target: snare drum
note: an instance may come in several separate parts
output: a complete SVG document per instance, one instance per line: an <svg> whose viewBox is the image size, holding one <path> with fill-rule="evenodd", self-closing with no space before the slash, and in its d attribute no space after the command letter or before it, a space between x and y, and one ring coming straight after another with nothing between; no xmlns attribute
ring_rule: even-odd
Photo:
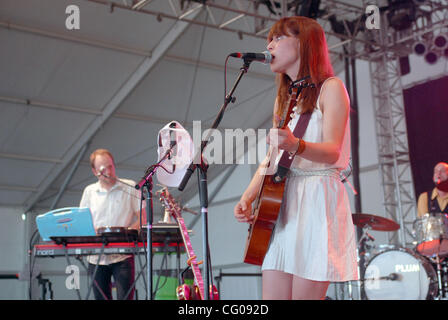
<svg viewBox="0 0 448 320"><path fill-rule="evenodd" d="M413 222L413 232L417 242L416 250L422 254L429 257L437 255L442 256L448 254L448 219L445 213L427 213Z"/></svg>
<svg viewBox="0 0 448 320"><path fill-rule="evenodd" d="M369 300L422 300L434 298L437 294L437 275L429 260L408 249L401 248L384 251L378 254L369 261L365 271L364 282L364 289L366 296Z"/></svg>

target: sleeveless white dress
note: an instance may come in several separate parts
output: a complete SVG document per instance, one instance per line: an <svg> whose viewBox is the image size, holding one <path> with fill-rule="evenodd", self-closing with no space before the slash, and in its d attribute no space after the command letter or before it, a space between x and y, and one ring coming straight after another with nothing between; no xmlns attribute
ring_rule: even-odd
<svg viewBox="0 0 448 320"><path fill-rule="evenodd" d="M348 167L350 155L350 127L347 121L340 157L334 164L317 163L296 156L292 163L286 184L280 212L270 243L269 248L262 265L262 270L277 270L311 280L337 282L354 280L358 279L355 229L353 224L348 196L345 188L340 179L339 171ZM322 112L319 105L320 93L317 102L317 107L313 112L303 138L307 142L322 143ZM300 116L290 119L288 126L292 132ZM323 87L330 78L324 82ZM277 158L277 164L281 154ZM342 81L333 77L337 81Z"/></svg>

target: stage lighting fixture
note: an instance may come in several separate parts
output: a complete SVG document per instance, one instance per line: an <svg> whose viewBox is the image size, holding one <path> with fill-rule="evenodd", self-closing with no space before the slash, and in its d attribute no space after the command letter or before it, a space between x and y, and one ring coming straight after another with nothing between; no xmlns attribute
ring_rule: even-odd
<svg viewBox="0 0 448 320"><path fill-rule="evenodd" d="M411 28L413 22L415 22L416 16L416 10L415 5L412 1L404 0L388 0L388 4L389 4L387 16L390 26L396 30L399 31L405 30Z"/></svg>
<svg viewBox="0 0 448 320"><path fill-rule="evenodd" d="M300 9L299 11L299 6L297 3L295 6L295 11L296 15L308 17L314 19L318 17L320 13L319 8L320 4L320 0L313 0L309 1L300 1ZM292 3L296 2L298 1L294 1Z"/></svg>
<svg viewBox="0 0 448 320"><path fill-rule="evenodd" d="M438 48L443 49L447 46L448 42L447 37L446 37L443 35L439 35L434 38L434 45Z"/></svg>
<svg viewBox="0 0 448 320"><path fill-rule="evenodd" d="M418 55L422 55L425 54L426 50L426 46L424 43L420 42L417 42L419 43L415 43L413 48L414 52Z"/></svg>
<svg viewBox="0 0 448 320"><path fill-rule="evenodd" d="M280 3L276 1L264 0L257 0L256 5L262 4L266 6L270 13L275 15L279 13L276 12L276 9L282 8Z"/></svg>
<svg viewBox="0 0 448 320"><path fill-rule="evenodd" d="M426 56L424 57L426 62L430 64L435 64L437 62L438 58L438 56L436 52L431 51L424 55Z"/></svg>

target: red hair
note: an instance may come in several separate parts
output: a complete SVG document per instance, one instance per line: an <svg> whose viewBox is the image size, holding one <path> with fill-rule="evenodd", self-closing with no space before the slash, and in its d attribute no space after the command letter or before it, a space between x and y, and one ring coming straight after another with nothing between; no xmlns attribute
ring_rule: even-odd
<svg viewBox="0 0 448 320"><path fill-rule="evenodd" d="M334 74L330 59L324 31L322 27L313 19L300 16L282 18L273 25L268 35L268 44L274 37L284 35L293 36L299 38L300 48L300 65L297 80L309 75L312 83L316 85L316 89L310 88L303 89L302 93L299 98L298 104L302 103L302 113L307 112L312 112L316 105L321 86L326 79L333 76ZM278 107L276 114L280 116L287 105L289 94L288 89L292 81L287 74L278 74L276 78L278 89L277 95Z"/></svg>

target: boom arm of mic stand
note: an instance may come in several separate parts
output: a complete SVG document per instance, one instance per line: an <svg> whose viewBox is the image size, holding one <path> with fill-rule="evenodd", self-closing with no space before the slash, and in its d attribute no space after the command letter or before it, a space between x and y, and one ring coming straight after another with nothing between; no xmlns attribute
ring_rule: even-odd
<svg viewBox="0 0 448 320"><path fill-rule="evenodd" d="M250 65L251 61L245 59L243 65L240 69L240 72L232 88L228 94L227 94L223 105L222 105L220 110L211 127L211 129L216 129L221 121L223 117L225 111L227 107L230 102L234 102L235 100L232 96L242 77L247 72ZM202 163L202 154L204 149L208 143L208 137L206 140L202 141L200 150L198 155L196 155L193 161L188 168L181 182L178 187L178 191L183 191L191 176L195 170L198 163ZM199 159L201 161L195 161Z"/></svg>
<svg viewBox="0 0 448 320"><path fill-rule="evenodd" d="M172 151L172 150L176 144L175 142L166 152L164 156L161 159L156 165L152 165L147 169L144 177L140 180L138 184L135 185L135 188L138 190L142 188L152 177L154 175L155 171L164 160L169 156Z"/></svg>

